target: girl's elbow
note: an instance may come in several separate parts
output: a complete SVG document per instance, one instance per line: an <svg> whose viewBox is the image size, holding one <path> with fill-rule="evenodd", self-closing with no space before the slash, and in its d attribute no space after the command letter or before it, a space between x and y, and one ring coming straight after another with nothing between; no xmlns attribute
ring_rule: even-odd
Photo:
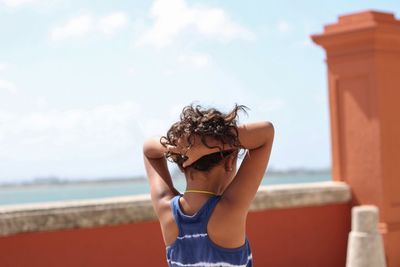
<svg viewBox="0 0 400 267"><path fill-rule="evenodd" d="M266 135L265 134L267 141L269 141L273 140L275 133L275 128L272 122L268 121L263 122L265 123L265 127Z"/></svg>

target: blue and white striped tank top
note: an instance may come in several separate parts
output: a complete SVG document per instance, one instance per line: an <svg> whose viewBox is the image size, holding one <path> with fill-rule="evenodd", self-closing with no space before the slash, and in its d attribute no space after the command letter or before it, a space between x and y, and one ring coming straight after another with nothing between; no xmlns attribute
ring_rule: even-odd
<svg viewBox="0 0 400 267"><path fill-rule="evenodd" d="M180 208L179 201L180 195L176 195L171 201L171 206L173 214L179 230L178 237L171 245L167 246L167 259L169 267L184 267L188 266L193 267L238 267L249 267L253 266L252 261L252 256L250 246L247 237L243 246L236 248L223 248L214 243L208 238L207 229L208 222L213 210L220 199L220 196L214 196L210 197L197 213L191 216L184 214Z"/></svg>

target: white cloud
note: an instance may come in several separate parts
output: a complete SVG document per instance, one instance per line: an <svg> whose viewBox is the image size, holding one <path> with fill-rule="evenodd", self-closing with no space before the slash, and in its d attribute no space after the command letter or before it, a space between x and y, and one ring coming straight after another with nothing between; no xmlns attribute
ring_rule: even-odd
<svg viewBox="0 0 400 267"><path fill-rule="evenodd" d="M34 98L34 102L36 107L39 108L43 108L47 106L48 104L48 99L47 101L46 97L40 96L38 96Z"/></svg>
<svg viewBox="0 0 400 267"><path fill-rule="evenodd" d="M291 30L291 26L290 26L289 22L285 21L286 20L282 20L277 23L277 30L282 33L285 33Z"/></svg>
<svg viewBox="0 0 400 267"><path fill-rule="evenodd" d="M217 38L223 41L229 41L235 39L242 39L249 40L254 39L254 33L253 33L236 23L231 20L224 10L216 8L212 8L210 9L200 9L195 11L197 16L196 25L200 33Z"/></svg>
<svg viewBox="0 0 400 267"><path fill-rule="evenodd" d="M83 14L72 18L67 21L63 24L59 26L57 26L50 30L50 36L51 40L55 41L59 41L71 38L82 37L92 33L98 32L109 35L122 28L126 25L128 21L127 17L124 13L120 12L114 12L109 15L97 18L91 15L87 14Z"/></svg>
<svg viewBox="0 0 400 267"><path fill-rule="evenodd" d="M177 70L175 69L165 69L163 72L164 75L169 76L175 75L177 72Z"/></svg>
<svg viewBox="0 0 400 267"><path fill-rule="evenodd" d="M139 126L140 130L143 134L144 137L149 138L155 136L157 136L164 135L166 131L168 128L168 122L164 119L148 118L148 119L140 121L138 121Z"/></svg>
<svg viewBox="0 0 400 267"><path fill-rule="evenodd" d="M50 160L55 157L59 159L92 158L102 158L124 152L128 149L132 149L132 145L142 138L137 123L140 118L138 105L132 102L125 102L120 104L110 105L103 105L88 109L73 109L62 111L56 110L45 112L16 113L0 110L0 155L0 159L15 160Z"/></svg>
<svg viewBox="0 0 400 267"><path fill-rule="evenodd" d="M127 72L128 72L129 75L136 75L137 73L137 69L133 67L129 67Z"/></svg>
<svg viewBox="0 0 400 267"><path fill-rule="evenodd" d="M52 40L57 41L67 39L73 37L78 37L83 36L87 34L93 30L94 24L94 20L92 16L84 14L77 17L72 18L65 23L64 25L58 26L54 28L50 31L50 36Z"/></svg>
<svg viewBox="0 0 400 267"><path fill-rule="evenodd" d="M4 63L0 63L0 73L1 73L7 70L8 68L8 64Z"/></svg>
<svg viewBox="0 0 400 267"><path fill-rule="evenodd" d="M5 6L9 8L17 8L22 7L28 5L34 4L39 2L43 0L0 0L0 4L1 3Z"/></svg>
<svg viewBox="0 0 400 267"><path fill-rule="evenodd" d="M191 31L202 36L212 38L221 41L230 41L234 39L238 39L251 40L255 38L254 33L231 20L231 19L222 8L194 7L188 6L185 0L155 0L151 10L151 15L155 20L153 25L141 35L137 42L137 45L151 45L159 48L164 47L172 43L180 35L186 31Z"/></svg>
<svg viewBox="0 0 400 267"><path fill-rule="evenodd" d="M97 29L105 34L112 34L117 30L123 28L128 22L128 20L127 15L121 12L116 12L106 16L105 16L99 19L97 25Z"/></svg>
<svg viewBox="0 0 400 267"><path fill-rule="evenodd" d="M17 87L14 82L4 79L0 77L0 92L3 91L5 91L12 94L16 94L18 91ZM1 74L6 71L9 67L9 65L5 63L0 63L0 74Z"/></svg>
<svg viewBox="0 0 400 267"><path fill-rule="evenodd" d="M0 80L0 91L3 90L7 91L13 94L15 94L17 93L17 89L16 85L12 82L7 80L1 79Z"/></svg>
<svg viewBox="0 0 400 267"><path fill-rule="evenodd" d="M185 55L183 54L178 57L178 62L183 63L181 64L192 66L196 68L203 68L209 65L211 61L210 56L206 54L196 53L192 54L187 54Z"/></svg>

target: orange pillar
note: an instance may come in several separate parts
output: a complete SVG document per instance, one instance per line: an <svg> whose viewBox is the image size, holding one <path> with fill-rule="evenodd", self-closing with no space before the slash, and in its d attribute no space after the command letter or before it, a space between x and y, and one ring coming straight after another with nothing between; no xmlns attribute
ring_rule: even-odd
<svg viewBox="0 0 400 267"><path fill-rule="evenodd" d="M325 26L324 33L312 36L313 41L322 46L326 51L328 74L331 133L332 143L333 180L346 181L352 188L354 200L352 204L373 204L379 206L381 231L383 235L388 266L393 267L400 267L400 21L395 19L394 14L369 11L339 17L338 23Z"/></svg>

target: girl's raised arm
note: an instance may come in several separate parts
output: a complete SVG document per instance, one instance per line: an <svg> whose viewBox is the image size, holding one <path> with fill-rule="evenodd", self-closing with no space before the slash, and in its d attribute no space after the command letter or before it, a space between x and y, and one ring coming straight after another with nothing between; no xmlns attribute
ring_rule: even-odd
<svg viewBox="0 0 400 267"><path fill-rule="evenodd" d="M274 128L272 122L265 121L241 125L237 126L239 141L244 148L248 150L242 163L235 177L231 183L226 189L223 194L223 198L233 210L246 214L253 199L263 178L269 161L274 137Z"/></svg>
<svg viewBox="0 0 400 267"><path fill-rule="evenodd" d="M150 185L151 197L154 209L159 217L161 212L165 207L169 207L169 202L168 202L171 198L179 193L174 187L172 181L168 168L165 156L166 148L163 147L160 142L158 138L151 138L146 141L143 146L144 160L145 167L149 181Z"/></svg>

